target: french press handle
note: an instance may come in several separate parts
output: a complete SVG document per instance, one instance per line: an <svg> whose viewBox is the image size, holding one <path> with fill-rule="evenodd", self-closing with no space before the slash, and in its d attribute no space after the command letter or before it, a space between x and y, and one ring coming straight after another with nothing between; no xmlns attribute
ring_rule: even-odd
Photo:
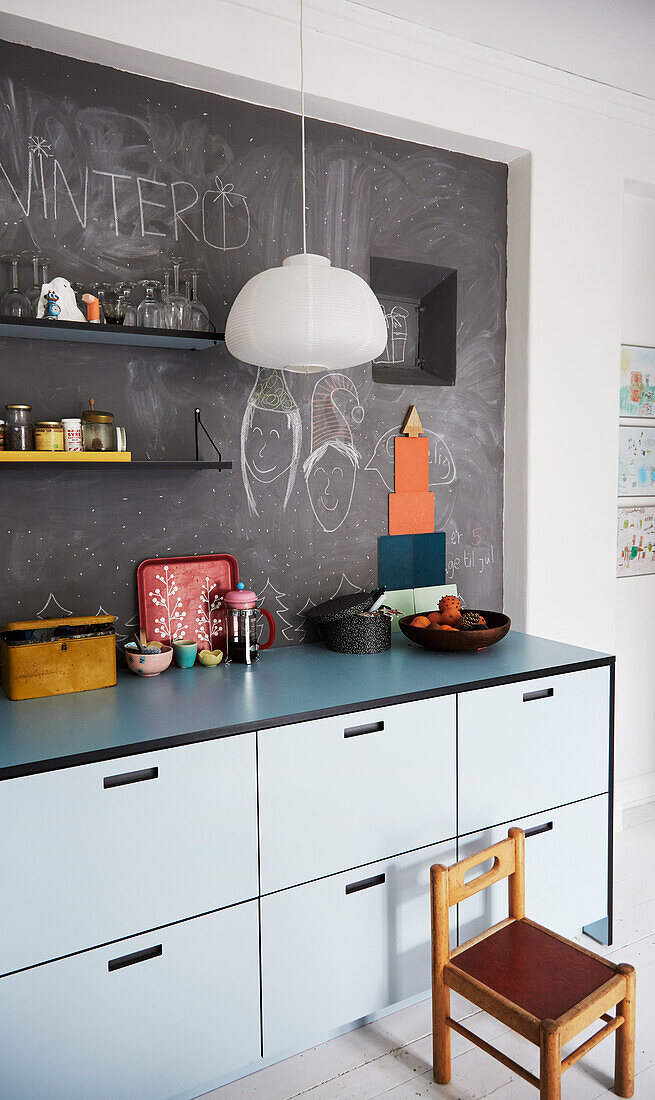
<svg viewBox="0 0 655 1100"><path fill-rule="evenodd" d="M273 617L265 608L260 608L261 614L267 619L269 626L269 636L265 644L260 644L258 649L263 650L267 649L273 644L275 637L275 625Z"/></svg>

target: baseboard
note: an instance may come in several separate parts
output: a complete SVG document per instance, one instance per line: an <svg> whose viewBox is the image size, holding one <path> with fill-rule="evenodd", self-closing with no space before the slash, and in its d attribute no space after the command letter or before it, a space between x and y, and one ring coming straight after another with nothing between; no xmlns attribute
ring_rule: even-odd
<svg viewBox="0 0 655 1100"><path fill-rule="evenodd" d="M622 832L622 819L623 813L626 809L644 804L651 801L655 801L655 771L615 782L615 832Z"/></svg>

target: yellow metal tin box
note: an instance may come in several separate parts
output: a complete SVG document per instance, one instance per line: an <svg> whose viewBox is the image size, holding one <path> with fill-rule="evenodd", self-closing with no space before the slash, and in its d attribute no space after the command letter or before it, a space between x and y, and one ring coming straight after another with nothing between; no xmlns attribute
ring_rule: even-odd
<svg viewBox="0 0 655 1100"><path fill-rule="evenodd" d="M105 615L15 622L7 623L0 634L0 659L2 688L11 700L32 699L116 685L116 658L114 616Z"/></svg>

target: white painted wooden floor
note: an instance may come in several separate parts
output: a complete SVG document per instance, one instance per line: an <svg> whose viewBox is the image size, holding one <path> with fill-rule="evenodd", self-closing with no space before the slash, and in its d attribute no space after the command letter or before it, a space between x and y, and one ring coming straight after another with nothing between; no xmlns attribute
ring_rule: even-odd
<svg viewBox="0 0 655 1100"><path fill-rule="evenodd" d="M432 1081L430 1002L424 1001L205 1095L204 1100L363 1100L413 1100L425 1097L449 1100L479 1100L493 1096L495 1100L537 1100L537 1091L463 1038L452 1034L452 1083L441 1087ZM616 961L625 961L637 966L637 1072L635 1096L638 1100L655 1100L655 802L626 812L623 831L615 837L615 943L605 954ZM585 1100L612 1095L614 1040L610 1037L564 1075L562 1100ZM453 1017L466 1021L467 1026L538 1074L537 1049L458 997L452 996ZM567 1053L596 1029L592 1028L566 1048ZM590 941L585 941L593 950L602 950Z"/></svg>

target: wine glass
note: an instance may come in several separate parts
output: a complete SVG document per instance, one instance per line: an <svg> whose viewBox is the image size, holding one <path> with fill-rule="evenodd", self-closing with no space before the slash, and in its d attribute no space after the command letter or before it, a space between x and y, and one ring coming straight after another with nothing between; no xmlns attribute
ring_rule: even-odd
<svg viewBox="0 0 655 1100"><path fill-rule="evenodd" d="M155 299L155 290L161 288L161 283L156 280L147 279L139 281L139 285L145 289L145 297L139 305L136 311L137 325L142 327L155 328L163 328L163 306Z"/></svg>
<svg viewBox="0 0 655 1100"><path fill-rule="evenodd" d="M135 326L137 323L137 312L136 308L131 300L131 293L133 289L133 284L127 282L123 282L118 285L120 291L117 303L117 313L118 323L122 323L125 326Z"/></svg>
<svg viewBox="0 0 655 1100"><path fill-rule="evenodd" d="M31 260L33 267L33 285L24 293L29 302L33 317L37 315L38 306L41 296L42 284L39 278L39 264L42 260L47 262L47 258L37 251L24 250L22 256Z"/></svg>
<svg viewBox="0 0 655 1100"><path fill-rule="evenodd" d="M34 316L30 302L26 295L18 289L18 264L21 257L17 254L7 254L1 258L11 265L10 287L0 299L0 315L11 317L27 317Z"/></svg>
<svg viewBox="0 0 655 1100"><path fill-rule="evenodd" d="M186 273L191 279L191 289L189 305L190 320L189 321L189 328L194 331L207 331L211 328L211 323L207 309L198 299L197 294L197 282L200 271L192 269Z"/></svg>
<svg viewBox="0 0 655 1100"><path fill-rule="evenodd" d="M109 307L106 298L110 296L111 288L110 284L103 282L90 283L90 290L94 296L98 298L99 301L100 323L106 323L108 309L111 309L111 303Z"/></svg>
<svg viewBox="0 0 655 1100"><path fill-rule="evenodd" d="M180 266L183 260L178 257L171 257L173 268L173 275L174 289L165 297L163 304L164 324L167 329L188 330L190 326L190 315L189 300L180 290Z"/></svg>

